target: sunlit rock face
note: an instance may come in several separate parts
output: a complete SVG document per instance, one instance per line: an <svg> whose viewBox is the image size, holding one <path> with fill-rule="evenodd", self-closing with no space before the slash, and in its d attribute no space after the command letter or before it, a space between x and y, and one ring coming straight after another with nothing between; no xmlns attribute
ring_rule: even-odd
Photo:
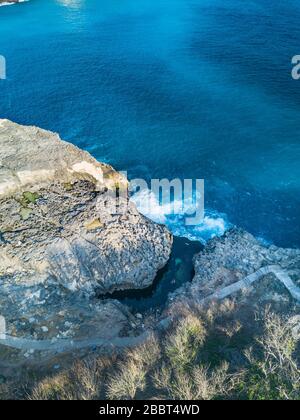
<svg viewBox="0 0 300 420"><path fill-rule="evenodd" d="M16 319L33 318L38 325L47 318L54 324L58 313L66 309L75 321L77 308L81 307L81 314L88 313L86 320L94 317L86 302L86 296L91 298L96 293L104 293L133 288L138 289L151 285L157 273L168 261L172 245L172 237L165 227L156 224L141 215L132 203L127 206L127 197L123 193L116 208L116 191L126 191L127 180L108 165L99 163L87 153L59 139L58 135L33 127L24 127L2 119L0 125L0 299L1 315ZM102 303L95 306L101 319L103 311ZM45 331L51 331L50 327L46 325Z"/></svg>
<svg viewBox="0 0 300 420"><path fill-rule="evenodd" d="M91 293L96 290L106 292L122 289L147 287L151 284L158 270L164 266L169 257L172 241L171 236L165 228L151 222L139 214L132 203L119 215L108 202L114 200L114 186L126 189L127 181L109 166L99 163L88 154L69 144L61 141L57 135L34 127L25 127L3 120L0 124L0 171L1 245L2 263L0 263L0 273L5 274L9 271L20 279L25 278L27 282L32 278L54 278L72 291L79 290Z"/></svg>
<svg viewBox="0 0 300 420"><path fill-rule="evenodd" d="M99 163L86 152L82 151L74 146L61 140L57 134L42 130L36 127L26 127L15 124L7 120L0 120L0 142L1 146L0 155L0 198L11 195L28 187L33 187L37 189L48 185L52 182L58 181L62 183L74 182L80 179L87 179L94 183L96 188L101 188L104 186L111 187L117 182L126 185L126 180L108 165Z"/></svg>

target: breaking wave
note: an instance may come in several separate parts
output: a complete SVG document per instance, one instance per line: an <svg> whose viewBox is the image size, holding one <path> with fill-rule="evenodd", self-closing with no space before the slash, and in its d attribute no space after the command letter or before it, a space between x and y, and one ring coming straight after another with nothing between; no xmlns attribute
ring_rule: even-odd
<svg viewBox="0 0 300 420"><path fill-rule="evenodd" d="M170 208L171 207L162 205L159 200L151 190L148 189L139 191L132 195L131 200L142 214L153 221L167 226L174 236L183 237L187 238L192 241L199 241L204 244L210 239L217 236L222 236L231 226L227 219L227 216L214 210L206 209L204 217L200 224L190 226L186 224L186 217L191 214L191 209L196 210L195 205L191 202L184 210L178 211L180 207L180 203L173 203L174 208L178 210L173 214L169 214Z"/></svg>

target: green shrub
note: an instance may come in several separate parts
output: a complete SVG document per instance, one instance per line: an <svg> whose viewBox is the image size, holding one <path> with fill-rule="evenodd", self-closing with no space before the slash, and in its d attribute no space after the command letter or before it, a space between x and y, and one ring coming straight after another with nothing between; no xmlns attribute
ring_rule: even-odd
<svg viewBox="0 0 300 420"><path fill-rule="evenodd" d="M193 315L190 315L185 318L180 320L176 328L175 333L171 333L168 338L165 345L165 352L169 362L173 368L178 371L185 372L189 370L195 363L199 353L199 351L205 341L206 333L205 327L200 319Z"/></svg>
<svg viewBox="0 0 300 420"><path fill-rule="evenodd" d="M261 338L257 338L258 347L255 352L252 348L247 351L246 355L249 362L249 366L245 377L245 381L242 385L242 391L248 400L300 400L300 371L294 354L297 346L297 340L292 334L291 328L286 319L268 311L264 313L264 332Z"/></svg>

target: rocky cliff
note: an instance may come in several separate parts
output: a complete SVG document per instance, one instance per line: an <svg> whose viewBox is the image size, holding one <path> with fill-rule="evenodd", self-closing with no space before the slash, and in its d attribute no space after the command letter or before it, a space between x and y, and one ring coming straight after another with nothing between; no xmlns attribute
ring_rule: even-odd
<svg viewBox="0 0 300 420"><path fill-rule="evenodd" d="M285 249L270 245L263 244L250 234L238 228L233 228L225 233L222 237L211 239L202 252L194 257L195 275L192 282L186 284L175 292L170 298L168 311L172 312L178 303L190 306L209 303L213 301L221 301L227 298L236 299L240 304L251 301L258 309L260 305L276 302L280 305L287 305L291 307L300 305L300 249Z"/></svg>
<svg viewBox="0 0 300 420"><path fill-rule="evenodd" d="M71 334L76 337L93 333L101 336L118 334L121 324L128 320L128 313L119 303L90 301L94 295L119 290L144 288L151 285L157 273L168 261L172 245L172 237L165 227L156 224L143 217L132 204L128 203L126 195L127 180L109 166L98 162L87 153L63 141L55 134L33 127L24 127L2 119L0 125L0 299L1 315L5 317L11 333L33 337L53 337Z"/></svg>
<svg viewBox="0 0 300 420"><path fill-rule="evenodd" d="M249 312L269 302L275 302L286 310L298 313L300 298L300 251L295 249L283 249L262 244L251 235L239 229L231 229L223 237L214 239L194 258L195 276L191 283L187 283L170 296L163 312L145 318L132 315L127 308L118 301L109 299L100 300L94 296L125 289L140 289L151 285L158 271L169 260L172 244L172 237L165 227L156 224L143 217L127 199L127 180L108 165L99 163L87 153L63 141L55 134L33 127L24 127L5 120L0 121L0 344L21 350L21 359L45 351L51 353L114 345L120 347L135 344L144 340L151 331L163 329L178 316L182 307L204 306L209 302L231 298L240 304L247 303Z"/></svg>
<svg viewBox="0 0 300 420"><path fill-rule="evenodd" d="M109 166L99 163L88 154L67 143L61 141L57 135L34 127L24 127L2 119L0 123L0 216L1 236L0 249L1 253L0 274L13 276L18 282L42 282L50 279L73 291L78 290L91 294L96 290L105 293L123 289L148 287L152 282L158 270L162 268L168 260L173 240L166 228L155 224L139 214L133 204L122 203L125 210L119 213L116 204L116 190L126 187L127 181Z"/></svg>

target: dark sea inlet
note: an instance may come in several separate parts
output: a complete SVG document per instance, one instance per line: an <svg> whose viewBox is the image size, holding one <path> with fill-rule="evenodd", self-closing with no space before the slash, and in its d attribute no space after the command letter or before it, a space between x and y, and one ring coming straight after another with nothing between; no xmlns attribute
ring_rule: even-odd
<svg viewBox="0 0 300 420"><path fill-rule="evenodd" d="M300 5L298 0L252 0L247 2L240 0L33 0L18 5L0 8L0 55L5 57L7 65L7 80L0 80L0 116L24 124L35 125L58 132L63 138L87 150L100 160L108 162L119 170L127 170L130 178L205 178L206 217L202 226L186 228L181 217L161 216L175 234L193 239L205 239L223 232L230 223L243 227L258 237L281 246L300 246L300 137L300 81L291 79L292 57L300 53Z"/></svg>

